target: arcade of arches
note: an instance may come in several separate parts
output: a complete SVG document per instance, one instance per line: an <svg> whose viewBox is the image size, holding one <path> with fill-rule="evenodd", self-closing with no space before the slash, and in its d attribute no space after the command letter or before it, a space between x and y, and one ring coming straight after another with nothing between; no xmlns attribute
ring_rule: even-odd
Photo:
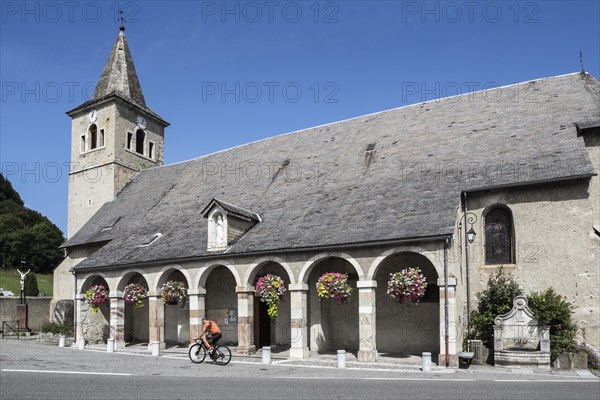
<svg viewBox="0 0 600 400"><path fill-rule="evenodd" d="M200 317L204 316L217 322L223 333L222 343L237 346L238 353L247 354L267 345L290 348L290 358L307 358L311 352L330 352L340 349L356 353L360 361L376 361L377 353L396 354L419 354L424 351L439 354L444 351L444 295L443 260L438 249L389 248L362 258L339 252L326 252L307 257L271 257L232 264L223 260L208 263L194 262L119 271L77 273L77 337L88 342L101 342L114 338L117 349L127 344L160 342L161 347L188 344L198 333ZM397 304L386 293L389 274L409 267L419 267L426 277L429 285L425 298L418 304ZM327 300L321 302L316 295L316 280L325 272L347 273L353 291L348 304L339 305ZM269 273L281 276L288 290L279 306L277 318L271 320L267 314L267 306L256 298L254 286L258 278ZM159 288L170 279L185 282L190 297L184 304L163 305ZM83 295L91 285L103 283L110 290L110 303L95 314L89 311ZM141 309L123 301L122 291L128 284L136 282L149 288L149 294ZM449 321L454 325L456 279L450 278L448 283ZM457 340L453 340L448 350L449 358L455 359Z"/></svg>

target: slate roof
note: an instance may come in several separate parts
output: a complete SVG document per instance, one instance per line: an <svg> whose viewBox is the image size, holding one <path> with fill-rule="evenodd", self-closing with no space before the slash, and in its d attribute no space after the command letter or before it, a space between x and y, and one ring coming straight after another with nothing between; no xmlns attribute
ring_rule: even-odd
<svg viewBox="0 0 600 400"><path fill-rule="evenodd" d="M462 192L495 187L522 185L587 177L596 174L575 124L600 126L600 83L588 73L574 73L412 105L287 134L233 148L185 162L144 170L138 173L115 200L104 205L64 246L68 247L95 242L109 241L104 247L79 264L75 269L82 269L207 256L207 221L200 214L215 196L234 206L257 213L262 220L246 233L227 253L262 252L278 249L295 249L452 235ZM138 247L145 236L160 232L163 236L149 247ZM123 217L110 229L103 229L117 217Z"/></svg>
<svg viewBox="0 0 600 400"><path fill-rule="evenodd" d="M116 97L126 101L153 116L168 125L165 120L147 106L143 94L124 32L124 27L122 27L99 79L96 85L93 96L87 101L74 109L67 112L68 116L69 115L103 101Z"/></svg>

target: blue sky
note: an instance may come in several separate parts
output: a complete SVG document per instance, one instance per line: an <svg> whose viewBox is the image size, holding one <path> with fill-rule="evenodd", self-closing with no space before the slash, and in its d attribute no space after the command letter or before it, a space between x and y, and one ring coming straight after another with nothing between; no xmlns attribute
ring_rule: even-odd
<svg viewBox="0 0 600 400"><path fill-rule="evenodd" d="M579 50L583 52L584 68L598 79L600 75L600 1L470 1L443 2L401 1L102 1L59 1L29 2L1 0L0 31L0 168L30 208L40 211L66 232L68 172L70 157L70 119L64 112L84 102L91 94L118 33L117 5L121 6L127 19L126 34L147 104L172 124L166 131L165 162L170 164L279 134L445 96L580 71Z"/></svg>

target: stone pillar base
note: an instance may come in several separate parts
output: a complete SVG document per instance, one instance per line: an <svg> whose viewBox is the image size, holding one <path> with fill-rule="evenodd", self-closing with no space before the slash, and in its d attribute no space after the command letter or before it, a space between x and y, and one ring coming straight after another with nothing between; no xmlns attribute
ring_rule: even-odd
<svg viewBox="0 0 600 400"><path fill-rule="evenodd" d="M241 355L248 355L255 354L256 352L256 348L253 344L252 346L244 347L239 347L238 345L236 352Z"/></svg>
<svg viewBox="0 0 600 400"><path fill-rule="evenodd" d="M307 347L303 347L301 348L290 348L290 358L293 359L305 359L309 357L310 353L309 348Z"/></svg>
<svg viewBox="0 0 600 400"><path fill-rule="evenodd" d="M454 368L458 368L459 364L457 355L453 354L449 354L448 357L449 367ZM446 363L445 356L445 354L439 354L438 363L439 367L445 367Z"/></svg>
<svg viewBox="0 0 600 400"><path fill-rule="evenodd" d="M126 342L122 340L115 340L114 346L116 351L116 349L124 349L126 346Z"/></svg>
<svg viewBox="0 0 600 400"><path fill-rule="evenodd" d="M377 361L377 351L375 350L359 350L357 356L358 361L360 362L364 362L368 363Z"/></svg>

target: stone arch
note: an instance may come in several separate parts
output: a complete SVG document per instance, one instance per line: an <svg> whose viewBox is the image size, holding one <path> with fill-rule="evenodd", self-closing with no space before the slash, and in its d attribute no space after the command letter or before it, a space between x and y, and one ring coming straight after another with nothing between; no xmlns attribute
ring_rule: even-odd
<svg viewBox="0 0 600 400"><path fill-rule="evenodd" d="M204 299L204 315L199 315L199 317L205 317L211 320L219 321L220 326L223 337L221 340L221 344L238 345L238 318L236 313L232 314L229 312L238 310L238 295L235 288L242 285L237 269L233 265L219 261L204 267L198 275L198 283L197 288L205 290Z"/></svg>
<svg viewBox="0 0 600 400"><path fill-rule="evenodd" d="M128 285L131 278L137 275L140 275L148 286L148 289L151 289L150 285L149 280L146 276L144 271L140 269L131 269L133 270L128 270L125 274L119 277L116 286L116 290L122 292L124 288Z"/></svg>
<svg viewBox="0 0 600 400"><path fill-rule="evenodd" d="M270 262L279 264L286 272L291 285L296 283L294 274L292 268L282 259L277 257L267 256L268 257L263 257L253 262L246 272L244 277L243 284L246 285L252 286L255 277L261 266L265 264Z"/></svg>
<svg viewBox="0 0 600 400"><path fill-rule="evenodd" d="M110 302L99 306L97 312L93 312L89 303L83 298L78 309L80 319L78 323L81 334L85 341L91 343L104 343L110 335ZM88 275L83 279L79 293L84 294L92 285L99 284L104 284L110 293L111 286L106 275L100 272L96 272Z"/></svg>
<svg viewBox="0 0 600 400"><path fill-rule="evenodd" d="M313 268L321 261L325 259L332 258L339 258L343 259L353 266L356 271L358 275L358 280L363 280L364 274L362 267L356 259L346 253L338 252L324 252L315 255L308 260L304 265L300 273L298 281L307 285L309 276Z"/></svg>
<svg viewBox="0 0 600 400"><path fill-rule="evenodd" d="M366 277L367 281L374 280L377 270L385 259L392 255L402 253L415 253L427 258L431 264L435 269L438 276L443 276L443 270L440 270L439 262L433 257L429 251L420 246L404 246L400 247L389 249L381 253L372 263L368 271Z"/></svg>
<svg viewBox="0 0 600 400"><path fill-rule="evenodd" d="M378 284L375 291L376 297L376 338L377 350L382 353L401 354L420 354L424 351L439 353L440 347L440 322L441 316L438 281L439 273L431 259L425 255L403 248L402 251L390 251L383 259L373 263L372 278ZM417 304L411 302L397 303L387 295L387 284L390 273L401 271L410 267L419 267L427 279L428 287L422 300Z"/></svg>
<svg viewBox="0 0 600 400"><path fill-rule="evenodd" d="M188 342L190 329L189 306L189 300L184 303L173 305L168 304L164 305L164 322L163 335L166 345L180 345ZM174 279L173 275L183 279L183 283L190 289L191 278L189 272L181 266L176 264L170 264L161 268L155 280L153 289L156 290L156 294L160 295L160 287L169 280Z"/></svg>
<svg viewBox="0 0 600 400"><path fill-rule="evenodd" d="M185 279L189 290L190 287L191 279L189 272L185 269L179 265L175 264L171 264L163 267L160 271L156 278L153 286L150 290L159 290L162 285L166 282L171 274L175 271L177 271L181 273Z"/></svg>
<svg viewBox="0 0 600 400"><path fill-rule="evenodd" d="M291 346L291 336L290 332L291 320L291 296L289 291L285 291L282 299L277 308L278 316L273 319L268 314L268 306L257 297L253 300L253 311L254 321L253 325L254 333L254 345L258 348L265 346L276 346L284 348ZM268 274L274 274L279 275L282 279L286 288L291 284L295 283L293 271L289 265L283 260L279 258L271 256L266 256L253 262L246 272L243 284L252 287L256 287L259 277Z"/></svg>
<svg viewBox="0 0 600 400"><path fill-rule="evenodd" d="M82 294L86 292L93 284L99 280L103 280L107 287L107 290L110 290L109 280L106 276L106 275L100 272L96 273L93 273L87 276L83 281L81 285L80 289L78 293Z"/></svg>
<svg viewBox="0 0 600 400"><path fill-rule="evenodd" d="M211 264L201 268L195 283L195 288L205 288L207 279L211 271L220 266L226 267L231 272L234 277L236 282L236 286L241 286L242 283L239 272L237 270L233 265L227 262L221 261L216 261L211 263Z"/></svg>
<svg viewBox="0 0 600 400"><path fill-rule="evenodd" d="M149 343L150 315L150 311L149 299L145 297L142 308L138 308L123 299L119 306L123 313L122 326L120 331L121 339L126 343ZM147 278L142 270L138 269L134 269L128 271L118 279L116 287L121 297L125 287L132 282L137 282L141 283L149 289L151 288Z"/></svg>

